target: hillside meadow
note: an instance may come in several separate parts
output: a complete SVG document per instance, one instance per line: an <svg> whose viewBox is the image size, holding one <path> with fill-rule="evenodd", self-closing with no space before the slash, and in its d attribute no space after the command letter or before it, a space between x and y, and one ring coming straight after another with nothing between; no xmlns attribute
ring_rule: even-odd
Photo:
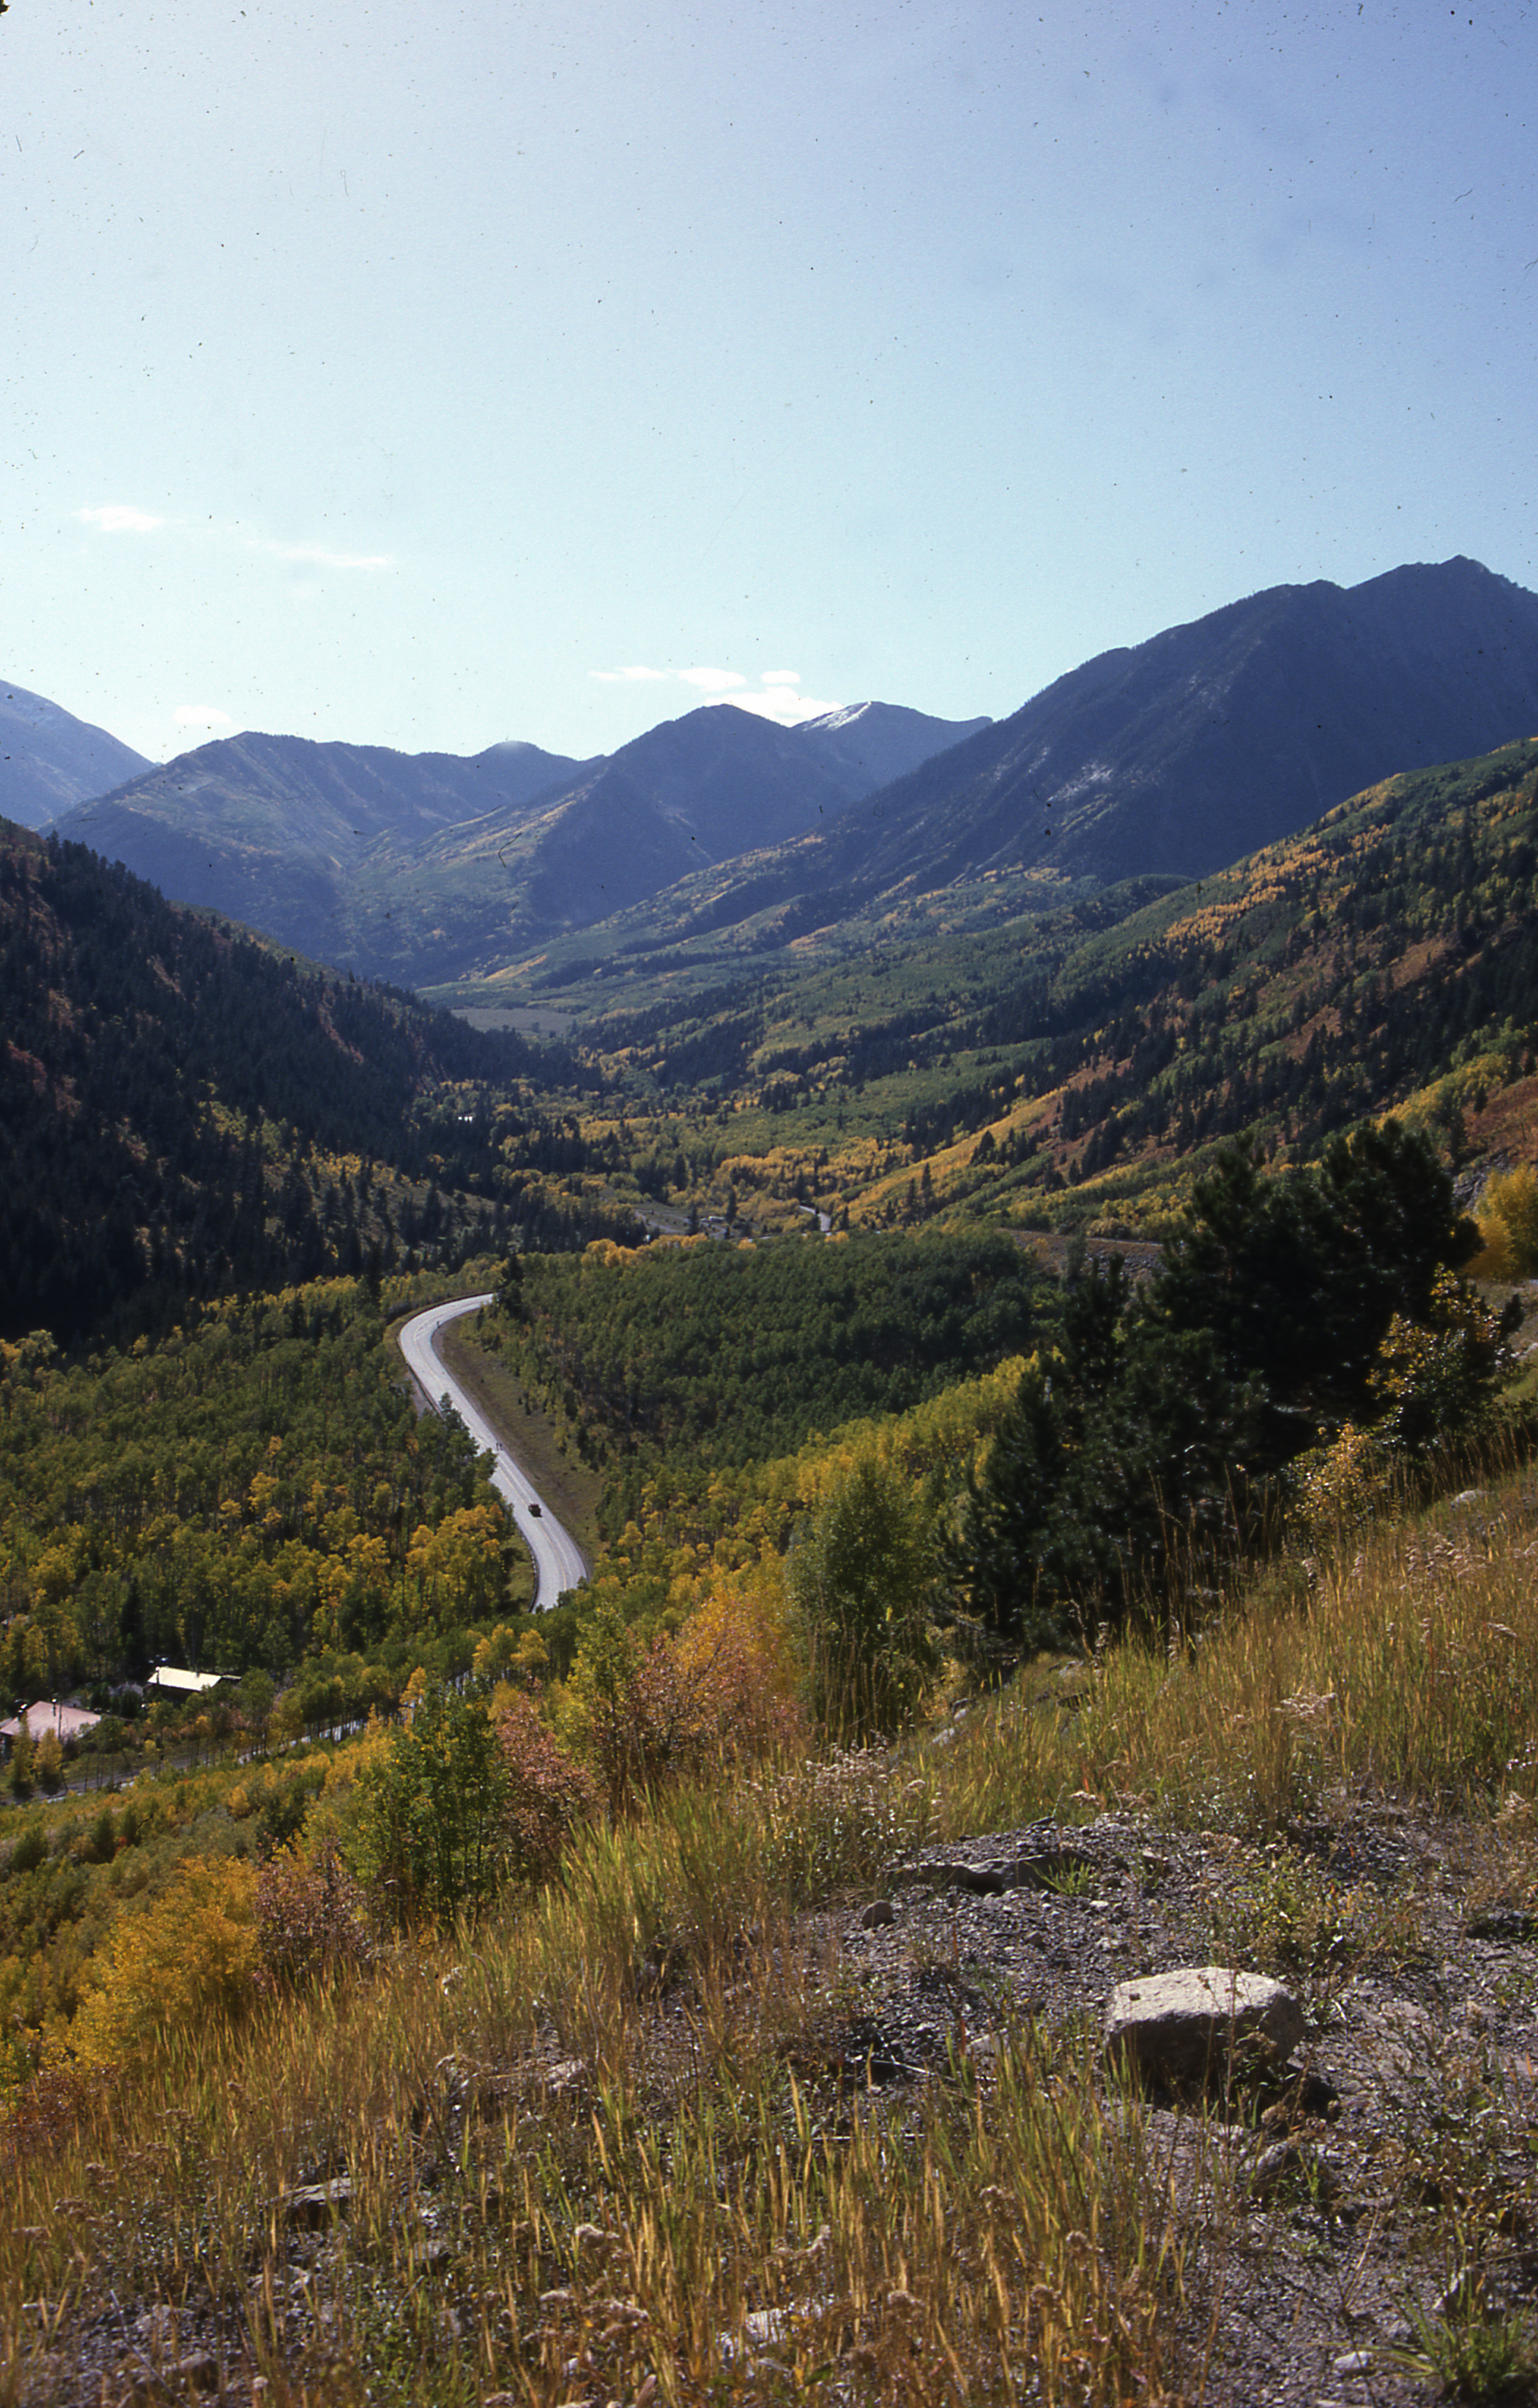
<svg viewBox="0 0 1538 2408"><path fill-rule="evenodd" d="M1301 1533L1298 1550L1231 1593L1194 1650L1114 1641L1070 1668L1044 1662L1004 1693L882 1750L712 1763L571 1826L552 1878L510 1883L471 1920L393 1935L356 1899L316 1902L307 1930L351 1919L305 1963L264 1917L260 1875L214 1833L246 1828L232 1774L160 1778L148 1790L204 1835L131 1946L120 1941L86 2042L14 2096L4 2131L12 2213L0 2234L0 2321L11 2399L67 2397L205 2366L239 2398L430 2401L842 2397L1117 2401L1205 2397L1259 2248L1327 2292L1390 2226L1400 2296L1421 2313L1397 2356L1379 2354L1381 2397L1420 2398L1487 2365L1489 2397L1525 2362L1521 2304L1465 2316L1447 2272L1490 2290L1537 2199L1521 2106L1487 2074L1483 2180L1453 2179L1463 2061L1436 2060L1375 2158L1371 2222L1246 2208L1255 2148L1232 2100L1163 2107L1108 2080L1094 2044L1104 1979L1066 2022L993 2000L933 1967L949 2050L922 2081L877 2080L861 2061L862 1980L833 1942L840 1901L879 1899L915 1849L1051 1820L1066 1841L1132 1816L1148 1846L1188 1831L1225 1849L1205 1939L1299 1987L1327 2062L1332 2014L1354 1985L1412 1982L1431 1902L1405 1881L1329 1873L1317 1834L1380 1799L1418 1826L1459 1833L1473 1906L1520 1929L1538 1907L1531 1769L1538 1760L1533 1489L1518 1472L1459 1506L1403 1515L1385 1498ZM363 1798L373 1737L292 1762L329 1846ZM56 1858L82 1835L73 1802L30 1820ZM325 1862L307 1824L279 1876L293 1880ZM1510 1985L1531 2006L1531 1963L1507 1956ZM1361 2330L1332 2311L1341 2350Z"/></svg>

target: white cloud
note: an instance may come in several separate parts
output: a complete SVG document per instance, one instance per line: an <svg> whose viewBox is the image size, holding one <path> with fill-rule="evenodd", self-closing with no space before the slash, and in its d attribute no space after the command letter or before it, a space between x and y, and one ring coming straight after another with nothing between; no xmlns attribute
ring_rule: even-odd
<svg viewBox="0 0 1538 2408"><path fill-rule="evenodd" d="M126 505L109 505L80 509L76 514L78 520L107 533L135 532L145 533L156 530L166 523L163 518Z"/></svg>
<svg viewBox="0 0 1538 2408"><path fill-rule="evenodd" d="M724 694L745 686L748 681L740 673L708 666L698 666L680 673L682 681L707 694Z"/></svg>
<svg viewBox="0 0 1538 2408"><path fill-rule="evenodd" d="M677 672L639 666L589 671L591 677L601 681L618 683L667 682L689 685L710 705L730 704L787 726L816 718L841 707L836 703L802 696L798 692L802 673L788 669L764 670L754 686L744 673L705 665Z"/></svg>
<svg viewBox="0 0 1538 2408"><path fill-rule="evenodd" d="M395 564L391 555L354 555L333 552L314 544L289 544L267 538L247 538L249 547L286 561L309 564L342 570L380 571L392 568Z"/></svg>
<svg viewBox="0 0 1538 2408"><path fill-rule="evenodd" d="M194 727L211 729L227 728L235 724L230 715L214 706L182 705L177 707L172 714L175 724L180 727Z"/></svg>

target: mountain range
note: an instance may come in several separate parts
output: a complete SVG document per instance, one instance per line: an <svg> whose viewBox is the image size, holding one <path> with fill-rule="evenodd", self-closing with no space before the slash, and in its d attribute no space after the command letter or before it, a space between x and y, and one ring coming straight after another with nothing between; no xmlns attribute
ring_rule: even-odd
<svg viewBox="0 0 1538 2408"><path fill-rule="evenodd" d="M613 755L588 764L510 743L468 759L249 734L204 746L64 816L60 831L152 881L173 896L235 916L309 955L406 982L459 978L494 968L521 947L651 896L696 868L806 833L877 786L988 723L949 723L897 707L868 703L786 729L741 710L707 706L649 731Z"/></svg>
<svg viewBox="0 0 1538 2408"><path fill-rule="evenodd" d="M1483 752L1538 729L1538 597L1464 558L1434 566L1406 566L1349 590L1326 582L1274 588L1130 648L1104 652L1055 682L1019 710L865 799L808 839L693 879L618 931L613 950L638 969L648 951L723 943L762 954L788 939L986 879L1050 905L1139 876L1201 877L1290 833L1384 777Z"/></svg>
<svg viewBox="0 0 1538 2408"><path fill-rule="evenodd" d="M797 935L983 880L1027 904L1057 904L1137 876L1202 877L1281 837L1383 777L1482 752L1538 729L1538 596L1463 558L1401 567L1347 590L1327 581L1274 588L1075 668L1004 721L948 722L874 702L786 729L733 708L703 707L599 760L581 762L519 743L463 759L254 734L208 744L65 811L58 827L184 900L213 907L313 957L436 991L526 967L548 983L577 938L586 957L635 965L679 947L770 951Z"/></svg>

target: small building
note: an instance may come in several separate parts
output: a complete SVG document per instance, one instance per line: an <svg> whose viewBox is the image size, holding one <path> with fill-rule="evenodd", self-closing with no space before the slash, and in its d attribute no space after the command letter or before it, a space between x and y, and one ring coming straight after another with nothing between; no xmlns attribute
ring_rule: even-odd
<svg viewBox="0 0 1538 2408"><path fill-rule="evenodd" d="M219 1686L225 1676L218 1673L201 1673L186 1669L162 1664L153 1669L148 1685L149 1689L163 1697L189 1698L206 1693Z"/></svg>
<svg viewBox="0 0 1538 2408"><path fill-rule="evenodd" d="M56 1734L62 1745L78 1740L95 1726L102 1717L88 1710L50 1701L39 1701L27 1708L24 1714L0 1723L0 1739L6 1757L9 1758L24 1718L30 1738L36 1745L50 1729Z"/></svg>

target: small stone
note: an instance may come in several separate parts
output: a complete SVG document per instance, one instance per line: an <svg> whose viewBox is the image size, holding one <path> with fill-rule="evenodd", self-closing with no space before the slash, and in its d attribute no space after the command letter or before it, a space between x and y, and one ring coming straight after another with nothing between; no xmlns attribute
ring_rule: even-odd
<svg viewBox="0 0 1538 2408"><path fill-rule="evenodd" d="M587 2077L587 2067L580 2058L568 2058L558 2062L545 2069L540 2079L540 2086L549 2098L558 2099L564 2097L580 2086Z"/></svg>
<svg viewBox="0 0 1538 2408"><path fill-rule="evenodd" d="M1370 2351L1362 2349L1344 2353L1332 2360L1332 2369L1336 2374L1347 2376L1366 2375L1372 2372L1373 2357Z"/></svg>
<svg viewBox="0 0 1538 2408"><path fill-rule="evenodd" d="M1111 1993L1104 2052L1132 2074L1175 2086L1230 2077L1238 2059L1252 2050L1275 2064L1286 2060L1304 2038L1303 2017L1297 2000L1282 1984L1271 1978L1221 1966L1180 1969L1123 1983Z"/></svg>
<svg viewBox="0 0 1538 2408"><path fill-rule="evenodd" d="M1259 2203L1266 2200L1288 2175L1301 2172L1305 2163L1304 2153L1296 2142L1286 2140L1275 2143L1262 2151L1250 2173L1247 2187L1250 2198Z"/></svg>
<svg viewBox="0 0 1538 2408"><path fill-rule="evenodd" d="M282 2195L278 2203L286 2221L292 2227L305 2229L322 2229L348 2214L350 2205L353 2186L347 2177L338 2177L327 2182L300 2186Z"/></svg>

